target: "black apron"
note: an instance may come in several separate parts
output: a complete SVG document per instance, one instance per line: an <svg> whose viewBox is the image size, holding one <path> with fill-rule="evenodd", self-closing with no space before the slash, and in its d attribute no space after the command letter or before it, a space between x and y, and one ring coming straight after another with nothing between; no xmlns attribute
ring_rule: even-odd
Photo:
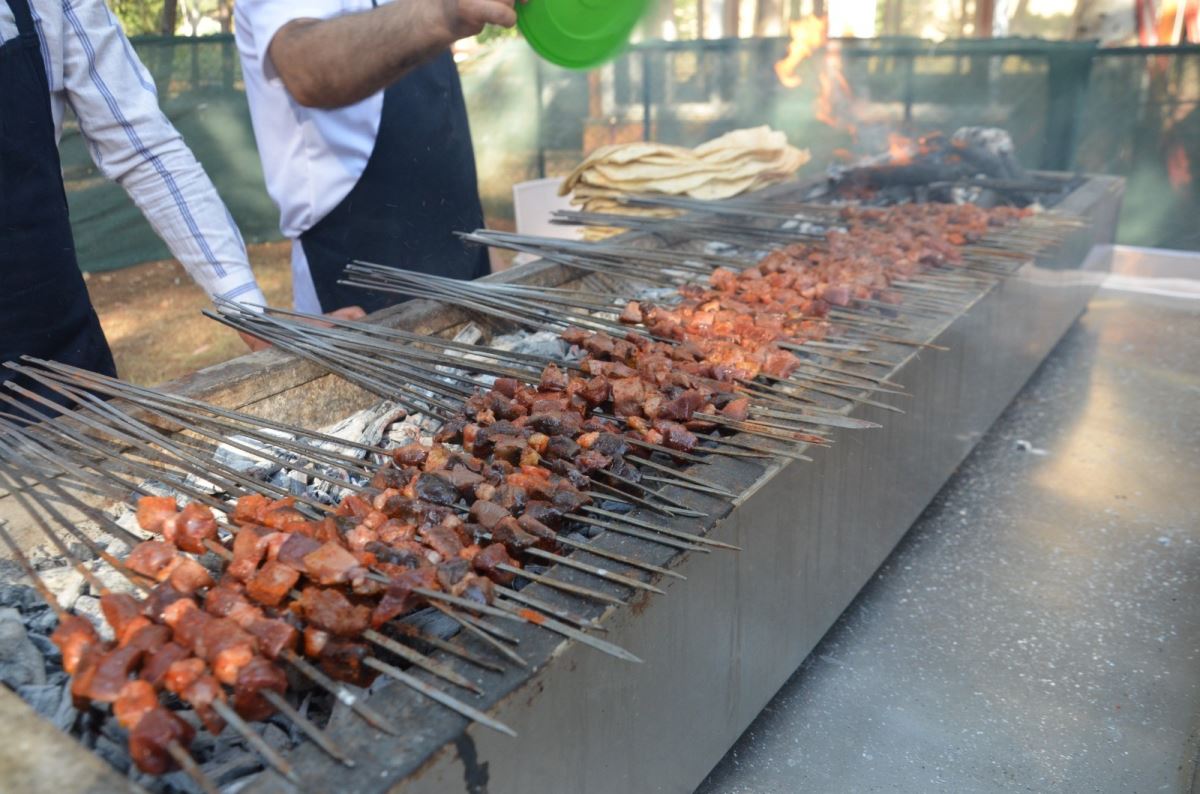
<svg viewBox="0 0 1200 794"><path fill-rule="evenodd" d="M115 376L115 364L77 264L50 102L50 89L28 0L7 0L20 35L0 46L0 362L18 359L23 353ZM37 388L22 378L20 384L51 397L50 391ZM9 379L10 370L0 368L0 384ZM12 410L5 403L0 410Z"/></svg>
<svg viewBox="0 0 1200 794"><path fill-rule="evenodd" d="M461 279L476 279L489 273L487 248L465 245L454 233L483 227L474 154L462 88L452 55L449 50L430 63L415 70L385 90L381 122L372 155L356 186L334 210L300 237L323 312L357 304L370 312L405 300L402 296L339 285L346 264L356 259L406 270Z"/></svg>

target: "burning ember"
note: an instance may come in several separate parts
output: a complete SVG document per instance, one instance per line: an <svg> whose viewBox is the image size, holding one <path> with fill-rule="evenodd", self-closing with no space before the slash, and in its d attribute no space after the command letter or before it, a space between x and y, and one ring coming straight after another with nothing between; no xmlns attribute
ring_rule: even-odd
<svg viewBox="0 0 1200 794"><path fill-rule="evenodd" d="M894 165L907 165L911 163L918 149L916 142L911 138L895 133L888 133L888 155L890 163Z"/></svg>

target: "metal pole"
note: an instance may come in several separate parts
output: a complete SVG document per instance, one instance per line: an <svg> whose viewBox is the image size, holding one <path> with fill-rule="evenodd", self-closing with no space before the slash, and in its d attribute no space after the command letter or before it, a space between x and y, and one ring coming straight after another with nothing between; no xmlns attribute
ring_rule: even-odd
<svg viewBox="0 0 1200 794"><path fill-rule="evenodd" d="M643 141L650 141L652 133L651 127L652 121L651 55L650 47L645 47L642 52L642 62L643 72L642 76L643 84Z"/></svg>
<svg viewBox="0 0 1200 794"><path fill-rule="evenodd" d="M544 95L544 73L541 59L535 56L534 61L535 72L536 110L537 165L538 178L545 178L547 174L546 165L546 150Z"/></svg>

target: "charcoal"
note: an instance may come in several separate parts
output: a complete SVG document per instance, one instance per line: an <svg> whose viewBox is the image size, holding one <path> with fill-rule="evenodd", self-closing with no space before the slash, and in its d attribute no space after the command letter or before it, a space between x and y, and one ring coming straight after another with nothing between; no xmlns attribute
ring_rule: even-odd
<svg viewBox="0 0 1200 794"><path fill-rule="evenodd" d="M292 745L292 741L287 731L272 723L267 723L261 732L262 737L267 744L278 751L284 751L289 749Z"/></svg>
<svg viewBox="0 0 1200 794"><path fill-rule="evenodd" d="M61 682L57 684L31 684L18 687L17 692L38 714L47 719L53 719L58 712L65 693Z"/></svg>
<svg viewBox="0 0 1200 794"><path fill-rule="evenodd" d="M101 736L92 750L103 758L119 771L123 773L127 772L130 766L130 758L125 743L111 740L105 736Z"/></svg>
<svg viewBox="0 0 1200 794"><path fill-rule="evenodd" d="M203 765L202 770L218 785L225 786L257 772L262 766L261 758L252 753L240 750L229 750L222 753Z"/></svg>
<svg viewBox="0 0 1200 794"><path fill-rule="evenodd" d="M61 653L47 635L36 633L31 629L28 634L29 639L43 657L46 671L48 675L60 670L61 662Z"/></svg>
<svg viewBox="0 0 1200 794"><path fill-rule="evenodd" d="M15 608L24 612L29 611L40 605L44 605L44 601L36 590L30 586L18 584L2 584L0 588L0 608Z"/></svg>
<svg viewBox="0 0 1200 794"><path fill-rule="evenodd" d="M20 614L15 608L0 609L0 681L13 689L30 684L40 685L46 682L44 663L42 655L30 640Z"/></svg>
<svg viewBox="0 0 1200 794"><path fill-rule="evenodd" d="M43 639L48 637L58 625L58 617L56 612L48 607L26 615L26 626L31 636L42 635ZM44 654L48 652L39 645L39 648Z"/></svg>

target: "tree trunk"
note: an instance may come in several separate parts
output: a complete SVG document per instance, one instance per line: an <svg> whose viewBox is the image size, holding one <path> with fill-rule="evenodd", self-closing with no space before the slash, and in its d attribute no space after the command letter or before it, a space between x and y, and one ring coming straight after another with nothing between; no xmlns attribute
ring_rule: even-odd
<svg viewBox="0 0 1200 794"><path fill-rule="evenodd" d="M161 31L162 35L167 37L174 36L177 24L177 0L165 0L162 15L162 27Z"/></svg>
<svg viewBox="0 0 1200 794"><path fill-rule="evenodd" d="M726 37L735 38L739 36L740 26L740 0L725 0L723 20L723 32Z"/></svg>
<svg viewBox="0 0 1200 794"><path fill-rule="evenodd" d="M755 9L754 32L756 36L765 36L779 32L772 30L772 26L780 20L782 15L782 4L780 0L757 0Z"/></svg>
<svg viewBox="0 0 1200 794"><path fill-rule="evenodd" d="M217 16L223 34L231 34L233 31L233 0L220 0L218 5Z"/></svg>
<svg viewBox="0 0 1200 794"><path fill-rule="evenodd" d="M696 0L695 9L697 20L697 38L702 39L706 38L706 0Z"/></svg>
<svg viewBox="0 0 1200 794"><path fill-rule="evenodd" d="M994 0L976 0L975 11L975 38L989 39L993 37L994 15L995 8Z"/></svg>

